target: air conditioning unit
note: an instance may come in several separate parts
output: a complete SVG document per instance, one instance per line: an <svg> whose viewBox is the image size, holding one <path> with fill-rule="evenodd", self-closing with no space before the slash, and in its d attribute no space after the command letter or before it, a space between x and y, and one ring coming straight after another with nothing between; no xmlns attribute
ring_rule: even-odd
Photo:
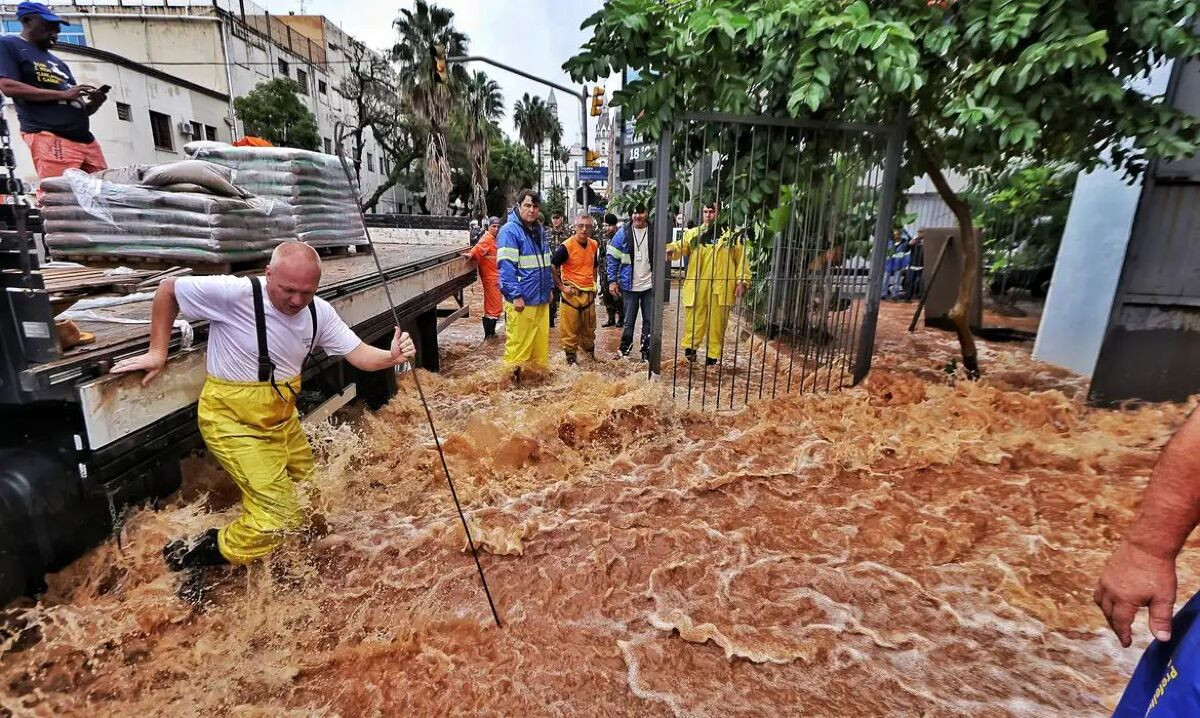
<svg viewBox="0 0 1200 718"><path fill-rule="evenodd" d="M188 137L192 136L193 132L193 127L191 123L187 121L180 121L177 126L179 133Z"/></svg>

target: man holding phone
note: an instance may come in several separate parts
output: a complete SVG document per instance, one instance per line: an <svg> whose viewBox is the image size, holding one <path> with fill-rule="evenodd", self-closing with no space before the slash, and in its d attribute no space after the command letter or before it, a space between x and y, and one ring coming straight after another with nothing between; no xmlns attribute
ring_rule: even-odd
<svg viewBox="0 0 1200 718"><path fill-rule="evenodd" d="M106 102L108 86L99 88L77 83L67 64L49 51L57 40L61 26L69 24L43 3L23 2L17 6L16 15L22 26L21 35L0 37L0 91L12 99L16 107L23 139L29 147L40 180L61 176L67 169L76 168L91 173L107 168L101 148L90 131L90 117Z"/></svg>

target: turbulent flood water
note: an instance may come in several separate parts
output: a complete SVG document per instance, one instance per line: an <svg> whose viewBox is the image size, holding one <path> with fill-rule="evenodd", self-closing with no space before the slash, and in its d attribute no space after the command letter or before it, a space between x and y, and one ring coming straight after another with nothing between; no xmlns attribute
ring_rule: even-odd
<svg viewBox="0 0 1200 718"><path fill-rule="evenodd" d="M569 372L558 354L553 374L514 387L497 366L500 346L479 345L475 322L453 327L440 376L422 375L505 628L494 628L411 383L384 410L314 434L328 534L298 538L267 563L215 575L201 610L182 603L158 553L168 539L229 520L238 498L217 469L202 459L189 461L184 491L164 510L136 512L125 525L120 548L111 540L56 577L41 605L10 608L0 635L0 715L357 716L427 715L848 716L1089 716L1110 711L1138 654L1120 649L1090 600L1095 575L1129 518L1159 448L1187 410L1171 406L1109 412L1083 408L1078 381L1031 361L1022 349L984 346L985 381L970 384L942 371L952 347L941 334L902 334L903 308L886 307L876 368L866 385L833 394L784 397L721 416L682 411L629 363L612 361ZM1200 559L1181 562L1181 595L1196 589ZM615 350L615 330L602 330L601 355Z"/></svg>

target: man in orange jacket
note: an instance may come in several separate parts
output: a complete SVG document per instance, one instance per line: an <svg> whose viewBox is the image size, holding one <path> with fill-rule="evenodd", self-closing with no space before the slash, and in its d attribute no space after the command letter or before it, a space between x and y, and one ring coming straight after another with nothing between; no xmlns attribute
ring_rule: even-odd
<svg viewBox="0 0 1200 718"><path fill-rule="evenodd" d="M462 256L476 263L484 295L484 315L482 321L485 340L496 336L496 326L503 310L497 263L497 248L496 239L500 224L499 217L491 217L488 222L488 228L471 250L464 252Z"/></svg>

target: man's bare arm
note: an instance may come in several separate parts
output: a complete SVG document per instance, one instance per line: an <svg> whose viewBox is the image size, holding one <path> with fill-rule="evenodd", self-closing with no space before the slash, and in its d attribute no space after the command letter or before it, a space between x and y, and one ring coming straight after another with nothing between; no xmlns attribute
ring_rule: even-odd
<svg viewBox="0 0 1200 718"><path fill-rule="evenodd" d="M0 78L0 92L11 98L36 102L44 102L73 101L81 95L94 89L87 85L77 85L67 90L60 90L35 87L11 78Z"/></svg>
<svg viewBox="0 0 1200 718"><path fill-rule="evenodd" d="M1172 613L1177 591L1175 559L1190 534L1200 521L1200 412L1194 412L1162 451L1134 519L1120 544L1105 567L1093 597L1123 645L1128 646L1132 643L1131 626L1137 612L1142 606L1149 606L1149 625L1154 636L1161 641L1169 640Z"/></svg>
<svg viewBox="0 0 1200 718"><path fill-rule="evenodd" d="M175 295L175 278L167 278L160 283L155 293L151 311L150 346L147 353L118 362L112 369L111 373L123 373L141 371L147 372L142 381L143 386L147 385L161 373L166 363L171 333L180 310Z"/></svg>

